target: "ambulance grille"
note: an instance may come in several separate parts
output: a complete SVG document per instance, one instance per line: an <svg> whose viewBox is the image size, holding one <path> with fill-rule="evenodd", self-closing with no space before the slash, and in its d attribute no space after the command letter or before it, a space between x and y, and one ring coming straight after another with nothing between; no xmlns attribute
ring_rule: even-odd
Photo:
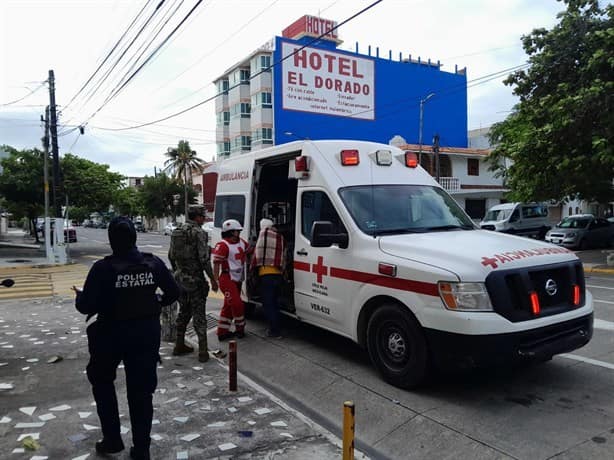
<svg viewBox="0 0 614 460"><path fill-rule="evenodd" d="M495 311L512 322L518 322L532 320L537 317L550 316L566 312L584 305L585 301L585 283L583 269L580 260L562 263L517 269L494 271L486 279L486 285ZM530 292L537 292L541 308L539 314L533 314L530 297ZM573 306L573 284L580 287L581 297L579 306Z"/></svg>

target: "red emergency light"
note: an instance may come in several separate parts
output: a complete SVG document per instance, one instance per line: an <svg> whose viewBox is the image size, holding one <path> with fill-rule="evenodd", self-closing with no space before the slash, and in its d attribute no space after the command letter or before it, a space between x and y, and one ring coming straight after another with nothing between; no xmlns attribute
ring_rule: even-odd
<svg viewBox="0 0 614 460"><path fill-rule="evenodd" d="M573 298L572 301L574 306L578 306L580 305L581 297L581 290L579 285L575 284L572 287Z"/></svg>
<svg viewBox="0 0 614 460"><path fill-rule="evenodd" d="M396 277L397 268L396 265L388 264L379 262L378 267L378 272L381 274L388 275L386 276Z"/></svg>
<svg viewBox="0 0 614 460"><path fill-rule="evenodd" d="M417 155L413 152L405 152L405 163L406 167L412 168L416 168L419 164Z"/></svg>
<svg viewBox="0 0 614 460"><path fill-rule="evenodd" d="M354 166L358 165L360 161L359 154L359 150L343 150L340 152L341 158L341 162L343 166Z"/></svg>
<svg viewBox="0 0 614 460"><path fill-rule="evenodd" d="M294 161L295 173L295 177L300 179L309 177L309 156L297 156Z"/></svg>
<svg viewBox="0 0 614 460"><path fill-rule="evenodd" d="M540 305L539 298L537 292L533 291L531 291L529 295L530 295L530 299L531 303L532 311L534 315L538 315L540 312Z"/></svg>

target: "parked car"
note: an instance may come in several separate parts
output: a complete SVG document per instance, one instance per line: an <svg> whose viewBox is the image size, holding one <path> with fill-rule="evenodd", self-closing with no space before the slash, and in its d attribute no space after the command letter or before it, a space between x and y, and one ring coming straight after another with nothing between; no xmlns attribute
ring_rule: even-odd
<svg viewBox="0 0 614 460"><path fill-rule="evenodd" d="M64 242L77 243L77 235L75 227L66 221L64 224ZM50 228L51 238L53 238L54 224L52 220L50 223ZM42 236L44 237L45 230L44 227L44 221L42 227L40 231Z"/></svg>
<svg viewBox="0 0 614 460"><path fill-rule="evenodd" d="M173 231L177 228L177 224L173 222L169 222L164 228L164 235L171 235Z"/></svg>
<svg viewBox="0 0 614 460"><path fill-rule="evenodd" d="M137 232L145 232L147 231L143 223L144 222L138 221L134 223L135 228Z"/></svg>
<svg viewBox="0 0 614 460"><path fill-rule="evenodd" d="M490 230L524 236L531 236L539 239L543 239L550 227L548 219L548 207L540 203L505 203L494 206L488 210L487 214L480 223L480 227L485 230Z"/></svg>
<svg viewBox="0 0 614 460"><path fill-rule="evenodd" d="M614 246L614 224L603 218L596 218L591 214L579 214L567 217L562 220L552 229L546 235L545 240L549 242L570 248L587 249L591 247L601 247Z"/></svg>

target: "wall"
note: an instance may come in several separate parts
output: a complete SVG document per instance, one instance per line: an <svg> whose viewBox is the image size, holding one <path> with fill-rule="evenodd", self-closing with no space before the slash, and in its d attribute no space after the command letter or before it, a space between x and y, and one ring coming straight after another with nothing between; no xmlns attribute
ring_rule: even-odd
<svg viewBox="0 0 614 460"><path fill-rule="evenodd" d="M385 143L396 134L400 134L410 143L417 143L419 139L420 100L432 93L436 94L424 104L423 119L423 142L429 144L435 132L440 135L440 144L444 146L467 147L467 103L466 74L442 72L437 67L424 64L408 63L343 51L310 46L315 50L326 51L330 54L358 61L357 74L365 76L361 79L349 76L347 80L355 83L366 84L373 82L372 94L358 99L361 104L369 105L371 96L374 110L352 109L352 115L333 115L295 110L284 110L282 93L292 87L310 91L313 89L313 75L309 74L311 69L305 69L304 82L297 77L292 85L287 72L292 69L293 57L289 57L287 66L283 64L274 67L274 96L275 144L281 144L298 138L321 139L354 139L378 141ZM307 42L276 38L274 61L279 62L282 58L283 43L294 44L290 49L295 49ZM321 70L316 74L324 78L330 75ZM353 96L343 91L336 97ZM364 73L373 68L372 78ZM351 66L345 69L351 74L355 71ZM287 132L293 133L294 139L288 137ZM330 105L336 101L326 101Z"/></svg>

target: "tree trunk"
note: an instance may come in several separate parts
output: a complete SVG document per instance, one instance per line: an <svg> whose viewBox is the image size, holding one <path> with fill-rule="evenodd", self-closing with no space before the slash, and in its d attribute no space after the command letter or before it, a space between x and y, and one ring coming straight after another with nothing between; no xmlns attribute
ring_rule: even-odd
<svg viewBox="0 0 614 460"><path fill-rule="evenodd" d="M184 219L187 220L188 216L188 204L187 183L187 168L184 168L184 210L185 214L184 215Z"/></svg>

